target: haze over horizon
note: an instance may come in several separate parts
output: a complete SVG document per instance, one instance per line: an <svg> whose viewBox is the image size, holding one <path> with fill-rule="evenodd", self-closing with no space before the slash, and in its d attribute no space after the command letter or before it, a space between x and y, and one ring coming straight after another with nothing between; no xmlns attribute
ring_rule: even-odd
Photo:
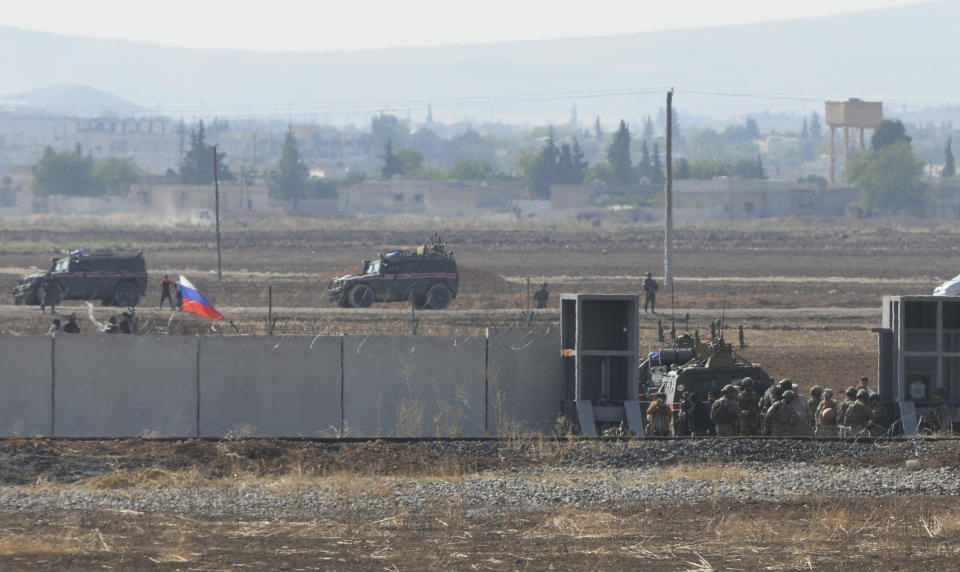
<svg viewBox="0 0 960 572"><path fill-rule="evenodd" d="M857 0L830 3L833 15L748 24L742 11L761 4L744 0L729 5L739 9L701 29L639 32L565 39L521 39L441 47L368 48L362 51L285 53L161 46L141 40L98 39L0 26L0 53L12 54L0 79L0 97L20 94L64 84L78 84L102 91L131 105L47 100L34 105L52 113L87 115L104 113L151 113L189 118L257 116L341 125L364 124L377 112L424 118L430 105L437 121L557 123L569 118L573 104L582 118L615 118L655 114L663 104L664 90L677 87L676 105L682 114L726 118L762 111L804 113L822 109L822 100L856 98L883 100L890 110L960 107L955 95L960 89L952 71L952 23L960 17L960 2L871 2L869 11L835 14L865 5ZM368 39L377 26L323 24L309 17L291 18L282 1L264 17L258 41L268 41L277 13L289 21L289 38L321 37L329 29ZM193 24L162 25L170 11L148 17L160 34L188 33ZM471 16L472 29L491 33L487 40L496 41L498 29L484 24L483 15L497 12L491 9ZM614 18L625 30L655 19ZM226 15L221 25L209 28L212 43L218 30L234 28ZM594 31L596 17L583 17L583 33ZM590 15L602 14L615 3L600 1ZM403 20L391 20L392 29L408 32ZM827 10L827 2L812 2L806 9ZM315 28L311 34L297 33L305 21ZM685 6L697 6L714 15L707 5L690 0ZM775 17L769 10L753 12L751 17ZM28 20L5 17L5 22L22 23ZM741 24L727 24L738 13ZM701 22L691 15L684 24ZM399 36L383 35L383 42ZM547 28L528 25L524 30Z"/></svg>
<svg viewBox="0 0 960 572"><path fill-rule="evenodd" d="M400 3L389 0L361 0L349 3L327 3L305 4L292 0L274 0L267 11L220 0L198 3L185 0L169 0L163 10L144 13L129 10L129 3L118 0L93 0L82 3L59 0L38 0L4 7L4 25L24 30L100 39L119 39L162 46L203 49L279 52L302 52L361 51L400 47L429 47L615 36L651 32L709 28L813 18L929 2L931 0L809 0L789 3L758 0L729 0L721 4L705 0L676 0L668 6L612 0L595 0L586 11L582 4L566 0L530 0L520 3L507 0L487 0L481 9L470 9L469 5L441 0L416 0Z"/></svg>

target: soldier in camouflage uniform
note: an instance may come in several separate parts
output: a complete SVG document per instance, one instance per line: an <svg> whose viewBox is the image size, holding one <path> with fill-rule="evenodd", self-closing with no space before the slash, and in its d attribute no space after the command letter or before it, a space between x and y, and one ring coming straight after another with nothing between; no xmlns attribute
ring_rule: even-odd
<svg viewBox="0 0 960 572"><path fill-rule="evenodd" d="M807 404L808 408L808 414L807 418L808 424L813 428L816 424L816 411L819 405L822 400L823 390L819 385L815 385L809 389L810 397Z"/></svg>
<svg viewBox="0 0 960 572"><path fill-rule="evenodd" d="M932 412L932 421L934 426L934 430L939 433L953 433L953 428L952 409L946 401L945 393L941 388L934 391L935 406Z"/></svg>
<svg viewBox="0 0 960 572"><path fill-rule="evenodd" d="M851 386L847 388L845 392L846 398L844 401L838 404L836 417L838 425L844 425L844 418L846 411L856 400L857 389Z"/></svg>
<svg viewBox="0 0 960 572"><path fill-rule="evenodd" d="M737 397L739 387L732 385L727 385L722 390L723 396L714 402L710 411L710 417L716 427L716 434L720 437L727 437L737 435L739 420L739 405Z"/></svg>
<svg viewBox="0 0 960 572"><path fill-rule="evenodd" d="M791 403L796 394L793 390L788 390L783 392L780 400L773 404L764 416L763 431L765 435L782 436L793 435L799 423L803 423L802 420L797 419L797 414Z"/></svg>
<svg viewBox="0 0 960 572"><path fill-rule="evenodd" d="M792 389L792 380L788 379L782 379L778 384L774 385L767 389L760 401L760 412L761 416L765 415L772 405L781 399L783 391Z"/></svg>
<svg viewBox="0 0 960 572"><path fill-rule="evenodd" d="M869 397L869 392L865 389L860 389L856 394L856 398L845 410L843 416L842 425L850 427L855 435L865 434L868 430L870 424L873 420L873 414L867 402Z"/></svg>
<svg viewBox="0 0 960 572"><path fill-rule="evenodd" d="M748 376L741 381L741 386L742 390L739 396L739 427L741 436L753 436L760 435L760 413L758 397L754 389L754 380Z"/></svg>
<svg viewBox="0 0 960 572"><path fill-rule="evenodd" d="M868 403L873 416L873 421L870 426L869 430L871 435L876 436L881 436L887 433L889 428L886 421L886 415L878 393L869 394Z"/></svg>

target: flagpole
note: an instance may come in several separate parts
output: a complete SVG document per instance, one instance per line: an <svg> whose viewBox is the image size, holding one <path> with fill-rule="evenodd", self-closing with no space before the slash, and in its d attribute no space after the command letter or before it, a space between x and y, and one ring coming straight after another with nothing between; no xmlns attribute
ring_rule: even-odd
<svg viewBox="0 0 960 572"><path fill-rule="evenodd" d="M213 145L213 163L214 171L215 193L215 209L216 231L217 255L217 267L218 281L222 281L221 248L220 225L220 215L219 208L220 204L219 197L217 158L217 146Z"/></svg>

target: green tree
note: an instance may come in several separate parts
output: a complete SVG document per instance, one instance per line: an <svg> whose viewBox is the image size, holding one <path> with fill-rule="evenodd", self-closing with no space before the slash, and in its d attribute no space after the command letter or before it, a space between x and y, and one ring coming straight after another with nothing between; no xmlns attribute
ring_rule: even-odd
<svg viewBox="0 0 960 572"><path fill-rule="evenodd" d="M664 166L661 160L658 143L655 142L653 147L652 158L652 162L650 170L650 181L654 184L663 184L665 180Z"/></svg>
<svg viewBox="0 0 960 572"><path fill-rule="evenodd" d="M58 153L48 146L35 168L32 187L35 194L39 196L47 196L59 194L68 195L87 196L99 194L99 188L96 181L94 161L91 156L84 156L79 142L73 151Z"/></svg>
<svg viewBox="0 0 960 572"><path fill-rule="evenodd" d="M213 183L215 177L213 159L213 147L205 143L205 133L204 124L201 120L196 129L191 129L189 144L189 148L184 155L180 167L181 181L185 184L204 185ZM217 151L217 175L220 180L233 180L233 176L225 162L226 153Z"/></svg>
<svg viewBox="0 0 960 572"><path fill-rule="evenodd" d="M384 148L384 154L379 157L382 162L380 173L382 179L391 179L394 175L403 175L403 162L393 151L391 142L388 138Z"/></svg>
<svg viewBox="0 0 960 572"><path fill-rule="evenodd" d="M299 144L291 127L286 132L278 166L278 171L275 184L277 197L292 201L294 209L297 209L298 201L307 195L309 181L309 169L304 160L299 149Z"/></svg>
<svg viewBox="0 0 960 572"><path fill-rule="evenodd" d="M388 142L401 148L406 145L409 134L409 129L407 125L399 120L396 116L381 113L371 119L371 132L374 149L384 148Z"/></svg>
<svg viewBox="0 0 960 572"><path fill-rule="evenodd" d="M424 157L417 149L404 148L396 150L396 154L402 163L402 171L404 175L412 175L422 170Z"/></svg>
<svg viewBox="0 0 960 572"><path fill-rule="evenodd" d="M112 195L127 195L132 185L140 181L141 169L133 158L108 157L96 164L94 177L97 185L104 193Z"/></svg>
<svg viewBox="0 0 960 572"><path fill-rule="evenodd" d="M871 138L871 150L876 151L901 141L905 142L909 145L911 138L906 135L905 127L900 120L883 120L874 132Z"/></svg>
<svg viewBox="0 0 960 572"><path fill-rule="evenodd" d="M636 183L636 173L631 165L630 152L631 135L629 129L624 120L621 120L618 130L614 135L614 139L607 149L607 157L613 171L614 180L617 184L628 185Z"/></svg>
<svg viewBox="0 0 960 572"><path fill-rule="evenodd" d="M945 150L945 163L942 171L941 172L941 178L952 178L956 176L954 157L952 153L952 138L948 137Z"/></svg>
<svg viewBox="0 0 960 572"><path fill-rule="evenodd" d="M643 140L651 140L654 138L655 134L653 122L649 115L644 119L643 132Z"/></svg>
<svg viewBox="0 0 960 572"><path fill-rule="evenodd" d="M550 199L550 185L558 182L559 162L559 152L554 143L553 132L551 128L547 139L539 154L531 165L527 175L534 197L540 199Z"/></svg>
<svg viewBox="0 0 960 572"><path fill-rule="evenodd" d="M683 180L690 179L692 176L690 163L688 159L684 158L680 158L674 162L673 176L678 180Z"/></svg>
<svg viewBox="0 0 960 572"><path fill-rule="evenodd" d="M637 173L640 178L650 178L651 176L652 166L649 149L645 139L641 141L641 154L640 159L637 165Z"/></svg>
<svg viewBox="0 0 960 572"><path fill-rule="evenodd" d="M807 119L805 116L803 119L802 128L800 136L803 139L808 139L810 135L808 127Z"/></svg>
<svg viewBox="0 0 960 572"><path fill-rule="evenodd" d="M594 129L596 140L599 142L603 142L604 134L602 129L600 120L599 116L596 116L594 124Z"/></svg>
<svg viewBox="0 0 960 572"><path fill-rule="evenodd" d="M890 209L894 210L921 205L925 202L925 186L922 181L924 163L915 156L908 142L901 140L868 152L851 160L848 173L850 181L860 189L862 206L867 209Z"/></svg>
<svg viewBox="0 0 960 572"><path fill-rule="evenodd" d="M449 177L454 180L491 180L499 177L500 175L496 167L484 160L474 160L466 158L460 158L452 166L449 173Z"/></svg>
<svg viewBox="0 0 960 572"><path fill-rule="evenodd" d="M809 130L810 138L815 141L819 141L822 137L822 127L820 117L818 113L812 112L810 117Z"/></svg>

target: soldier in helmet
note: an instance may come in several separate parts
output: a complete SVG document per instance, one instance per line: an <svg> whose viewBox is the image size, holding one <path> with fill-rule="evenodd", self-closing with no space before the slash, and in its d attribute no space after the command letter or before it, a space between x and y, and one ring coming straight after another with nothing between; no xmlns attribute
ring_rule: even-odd
<svg viewBox="0 0 960 572"><path fill-rule="evenodd" d="M854 400L844 411L841 425L850 427L855 435L865 434L868 430L870 424L873 420L873 414L867 402L869 397L869 392L865 389L859 389Z"/></svg>
<svg viewBox="0 0 960 572"><path fill-rule="evenodd" d="M546 309L549 297L549 293L547 289L548 284L545 281L540 287L534 294L534 298L538 309Z"/></svg>
<svg viewBox="0 0 960 572"><path fill-rule="evenodd" d="M939 433L952 433L953 429L952 411L949 405L946 401L946 396L943 389L938 389L934 391L935 405L932 414L932 420L935 431Z"/></svg>
<svg viewBox="0 0 960 572"><path fill-rule="evenodd" d="M782 379L775 385L771 385L764 394L760 402L760 409L761 415L765 415L772 405L781 399L783 391L792 389L792 380L788 379Z"/></svg>
<svg viewBox="0 0 960 572"><path fill-rule="evenodd" d="M755 436L760 434L760 420L758 396L754 390L754 379L747 377L742 380L740 385L742 389L739 395L739 414L740 436Z"/></svg>
<svg viewBox="0 0 960 572"><path fill-rule="evenodd" d="M873 417L873 422L870 426L870 434L874 436L881 436L888 432L888 426L886 422L884 409L881 403L879 394L874 393L869 395L868 404L871 410Z"/></svg>
<svg viewBox="0 0 960 572"><path fill-rule="evenodd" d="M851 386L847 388L845 392L846 398L843 402L839 403L837 410L837 423L840 425L844 425L843 421L846 411L856 399L857 389Z"/></svg>
<svg viewBox="0 0 960 572"><path fill-rule="evenodd" d="M822 399L823 389L818 385L814 385L809 389L810 397L807 404L808 408L808 422L812 428L816 423L816 411Z"/></svg>
<svg viewBox="0 0 960 572"><path fill-rule="evenodd" d="M657 282L653 277L652 273L648 272L645 279L642 284L645 295L644 300L644 312L647 313L648 308L654 314L656 314L655 308L656 300L656 294L659 287Z"/></svg>
<svg viewBox="0 0 960 572"><path fill-rule="evenodd" d="M764 416L763 431L765 435L782 436L793 435L798 423L797 414L791 403L796 394L792 389L783 392L780 399L771 406Z"/></svg>
<svg viewBox="0 0 960 572"><path fill-rule="evenodd" d="M739 407L738 398L739 388L734 385L727 385L722 390L723 396L714 402L710 411L710 417L716 427L716 434L720 437L727 437L737 435L739 420Z"/></svg>

